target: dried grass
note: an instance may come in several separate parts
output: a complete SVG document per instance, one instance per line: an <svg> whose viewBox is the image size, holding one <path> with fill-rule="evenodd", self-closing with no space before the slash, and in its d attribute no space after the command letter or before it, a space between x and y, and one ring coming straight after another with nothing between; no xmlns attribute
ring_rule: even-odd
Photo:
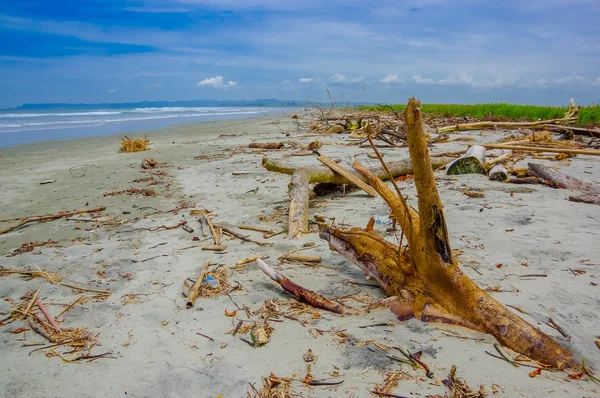
<svg viewBox="0 0 600 398"><path fill-rule="evenodd" d="M149 142L146 136L142 139L131 139L125 136L121 142L120 152L137 152L149 150L148 146Z"/></svg>

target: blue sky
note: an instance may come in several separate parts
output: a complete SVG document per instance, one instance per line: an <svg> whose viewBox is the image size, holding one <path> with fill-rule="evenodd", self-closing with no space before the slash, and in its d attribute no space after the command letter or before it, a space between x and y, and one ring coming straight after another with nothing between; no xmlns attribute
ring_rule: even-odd
<svg viewBox="0 0 600 398"><path fill-rule="evenodd" d="M123 102L153 100L218 99L247 99L264 98L324 100L327 87L337 99L353 97L356 101L403 102L412 95L426 102L464 103L510 101L520 103L565 104L572 95L579 104L600 101L600 0L583 0L283 0L5 0L0 11L0 108L35 102Z"/></svg>

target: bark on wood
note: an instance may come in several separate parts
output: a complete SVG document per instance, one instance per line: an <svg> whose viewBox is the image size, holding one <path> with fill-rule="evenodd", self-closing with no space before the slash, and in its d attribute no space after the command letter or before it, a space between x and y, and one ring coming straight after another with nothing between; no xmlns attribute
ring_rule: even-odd
<svg viewBox="0 0 600 398"><path fill-rule="evenodd" d="M278 142L280 143L249 143L248 148L269 149L280 149L284 147L286 145L282 142Z"/></svg>
<svg viewBox="0 0 600 398"><path fill-rule="evenodd" d="M443 133L456 131L480 130L494 128L533 128L547 124L560 123L573 123L577 121L576 117L571 118L555 119L533 122L480 122L464 124L459 124L452 126L443 127L438 129L438 133Z"/></svg>
<svg viewBox="0 0 600 398"><path fill-rule="evenodd" d="M373 197L377 197L377 193L367 184L348 170L345 169L327 157L325 156L319 156L317 159L335 172L343 176L349 180L354 184L366 192Z"/></svg>
<svg viewBox="0 0 600 398"><path fill-rule="evenodd" d="M210 260L207 260L203 266L199 275L194 284L190 289L187 297L186 304L186 309L191 309L194 305L196 299L199 293L202 284L205 278L209 268L210 264Z"/></svg>
<svg viewBox="0 0 600 398"><path fill-rule="evenodd" d="M485 161L485 147L478 145L474 145L469 147L465 154L448 165L447 170L447 175L470 174L485 174L486 171L484 167Z"/></svg>
<svg viewBox="0 0 600 398"><path fill-rule="evenodd" d="M308 304L317 308L319 308L339 314L342 314L349 308L330 300L313 291L306 289L303 287L296 284L280 273L271 267L260 258L256 260L256 262L260 269L272 279L278 283L282 288L295 296L300 301Z"/></svg>
<svg viewBox="0 0 600 398"><path fill-rule="evenodd" d="M402 229L408 241L408 249L393 245L373 231L371 222L367 229L354 228L347 230L321 224L321 237L329 242L331 248L353 261L385 290L388 296L398 296L393 302L392 309L400 319L407 319L414 316L424 321L453 323L491 334L502 344L533 359L557 368L578 368L579 364L571 352L493 299L464 274L452 256L443 209L435 183L421 122L420 102L411 98L405 111L405 123L418 198L418 214L408 207L404 198L397 196L390 188L357 162L357 168L390 206L393 216Z"/></svg>
<svg viewBox="0 0 600 398"><path fill-rule="evenodd" d="M263 166L268 170L292 175L289 187L289 199L288 238L300 238L309 232L308 217L308 204L309 200L308 187L310 183L321 183L352 184L352 182L345 177L324 166L310 166L298 168L271 160L265 157L262 161ZM392 175L395 177L412 173L412 162L409 158L403 160L389 163L388 167ZM453 160L452 158L441 157L433 160L432 164L435 168L440 167ZM382 166L371 168L371 171L381 179L388 179L387 175ZM362 181L366 181L365 178L358 173L349 170Z"/></svg>
<svg viewBox="0 0 600 398"><path fill-rule="evenodd" d="M600 185L581 180L561 173L541 164L528 163L528 173L534 176L542 178L556 185L569 189L581 192L582 196L570 196L569 200L573 201L600 205Z"/></svg>
<svg viewBox="0 0 600 398"><path fill-rule="evenodd" d="M34 216L21 219L21 221L13 226L3 230L0 230L0 235L7 233L27 224L34 222L41 222L59 219L64 217L68 217L73 215L80 214L98 212L105 210L107 208L104 206L100 206L94 208L88 209L69 211L65 211L53 214Z"/></svg>
<svg viewBox="0 0 600 398"><path fill-rule="evenodd" d="M536 152L562 153L571 154L580 154L587 155L600 156L600 150L591 150L579 149L567 148L549 147L535 146L517 145L495 144L482 144L483 147L490 149L503 149L523 151Z"/></svg>

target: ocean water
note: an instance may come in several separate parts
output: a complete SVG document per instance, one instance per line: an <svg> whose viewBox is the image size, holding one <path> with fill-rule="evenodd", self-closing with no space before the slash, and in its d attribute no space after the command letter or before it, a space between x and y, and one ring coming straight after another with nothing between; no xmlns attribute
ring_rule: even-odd
<svg viewBox="0 0 600 398"><path fill-rule="evenodd" d="M116 134L163 128L177 124L220 120L245 118L286 112L292 110L287 108L247 107L162 107L154 108L109 109L43 111L33 110L24 111L6 110L0 110L0 148L13 146L27 143Z"/></svg>

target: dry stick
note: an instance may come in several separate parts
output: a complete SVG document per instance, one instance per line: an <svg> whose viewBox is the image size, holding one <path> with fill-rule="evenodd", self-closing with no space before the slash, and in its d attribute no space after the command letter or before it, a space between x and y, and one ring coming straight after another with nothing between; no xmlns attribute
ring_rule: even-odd
<svg viewBox="0 0 600 398"><path fill-rule="evenodd" d="M62 315L69 310L81 300L84 296L85 295L80 295L57 315L56 318L57 319Z"/></svg>
<svg viewBox="0 0 600 398"><path fill-rule="evenodd" d="M235 265L235 266L239 266L242 265L256 261L259 257L260 256L254 256L256 257L251 257L241 260L237 261Z"/></svg>
<svg viewBox="0 0 600 398"><path fill-rule="evenodd" d="M261 232L268 234L272 234L275 232L270 228L257 226L245 225L240 225L239 228L243 230L249 230Z"/></svg>
<svg viewBox="0 0 600 398"><path fill-rule="evenodd" d="M552 326L564 337L569 340L571 340L571 336L561 327L554 321L552 317L550 317L549 316L548 323Z"/></svg>
<svg viewBox="0 0 600 398"><path fill-rule="evenodd" d="M37 306L44 315L50 324L59 335L60 333L60 328L53 317L52 316L47 310L39 298L36 301Z"/></svg>
<svg viewBox="0 0 600 398"><path fill-rule="evenodd" d="M439 128L437 132L442 133L456 131L479 130L487 128L493 128L497 127L506 128L531 128L557 122L563 122L572 123L578 120L576 116L571 118L554 119L534 122L480 122L465 124L460 124Z"/></svg>
<svg viewBox="0 0 600 398"><path fill-rule="evenodd" d="M38 299L41 288L41 286L35 293L28 305L23 315L23 319L25 319L27 316L30 310L33 305L37 300Z"/></svg>
<svg viewBox="0 0 600 398"><path fill-rule="evenodd" d="M257 241L247 236L243 235L229 227L219 225L215 225L215 226L223 231L232 235L242 240L249 242L254 243L261 246L271 246L275 244L271 242L265 242Z"/></svg>
<svg viewBox="0 0 600 398"><path fill-rule="evenodd" d="M340 166L332 160L325 156L319 156L317 159L335 172L345 177L349 180L355 185L359 187L373 197L377 197L378 195L376 191L370 186L364 182L348 170ZM372 141L369 136L370 143L372 143ZM374 146L374 144L371 145Z"/></svg>
<svg viewBox="0 0 600 398"><path fill-rule="evenodd" d="M595 150L573 149L568 148L546 147L532 146L516 145L494 144L482 144L482 146L488 149L501 149L514 150L536 152L562 153L573 154L591 155L596 156L600 156L600 150Z"/></svg>
<svg viewBox="0 0 600 398"><path fill-rule="evenodd" d="M188 295L186 303L186 308L191 309L194 305L196 299L199 293L200 288L204 280L206 274L210 265L210 260L206 260L206 261L197 279L191 289Z"/></svg>
<svg viewBox="0 0 600 398"><path fill-rule="evenodd" d="M347 309L346 307L338 303L336 303L324 297L313 291L304 288L296 284L271 267L260 258L256 260L256 262L260 269L272 279L281 285L282 288L295 296L300 301L319 308L339 314L343 314Z"/></svg>
<svg viewBox="0 0 600 398"><path fill-rule="evenodd" d="M497 157L493 159L486 161L483 166L485 170L490 170L495 164L503 162L512 158L513 154L514 153L510 152L505 154L504 154Z"/></svg>
<svg viewBox="0 0 600 398"><path fill-rule="evenodd" d="M210 229L214 242L215 246L220 244L220 237L216 232L214 227L210 219L205 211L201 211L201 214L207 223Z"/></svg>
<svg viewBox="0 0 600 398"><path fill-rule="evenodd" d="M110 291L106 290L98 290L80 287L78 286L66 283L60 283L58 284L75 290L90 292L95 293L102 295L109 295L113 294Z"/></svg>
<svg viewBox="0 0 600 398"><path fill-rule="evenodd" d="M18 224L13 225L13 226L3 230L0 230L0 235L7 233L27 224L38 221L40 222L53 220L78 214L90 213L102 211L106 209L104 205L90 209L79 210L69 211L65 211L53 214L45 215L41 215L22 219Z"/></svg>

